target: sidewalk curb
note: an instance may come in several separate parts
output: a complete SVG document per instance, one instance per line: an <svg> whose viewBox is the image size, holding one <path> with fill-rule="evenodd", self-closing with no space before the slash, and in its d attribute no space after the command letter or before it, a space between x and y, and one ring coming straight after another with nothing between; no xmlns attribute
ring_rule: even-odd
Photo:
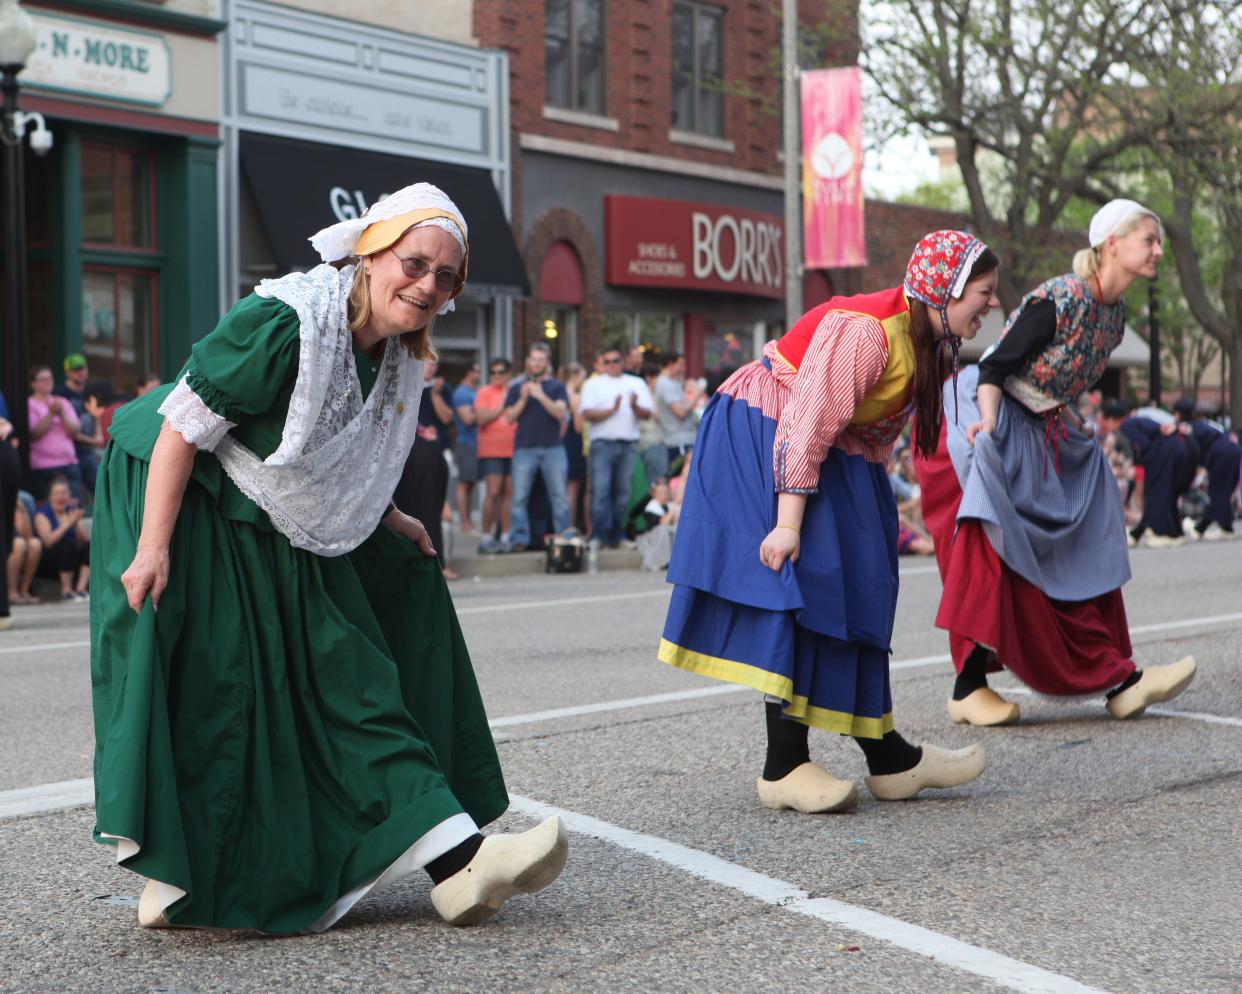
<svg viewBox="0 0 1242 994"><path fill-rule="evenodd" d="M449 561L449 567L462 578L476 577L495 577L544 574L546 570L546 555L540 551L515 553L478 555L455 558ZM639 570L641 566L641 553L632 549L603 549L599 551L598 566L600 571ZM584 561L582 574L586 574L586 565Z"/></svg>

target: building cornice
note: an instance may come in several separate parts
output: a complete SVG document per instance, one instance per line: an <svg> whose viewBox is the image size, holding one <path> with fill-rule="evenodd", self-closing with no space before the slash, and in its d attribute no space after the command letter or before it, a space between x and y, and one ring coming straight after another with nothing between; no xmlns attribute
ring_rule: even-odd
<svg viewBox="0 0 1242 994"><path fill-rule="evenodd" d="M609 148L586 143L540 135L523 133L518 137L521 150L590 160L609 164L696 177L779 192L783 190L783 178L778 175L771 175L674 157Z"/></svg>
<svg viewBox="0 0 1242 994"><path fill-rule="evenodd" d="M206 37L215 36L228 28L228 21L174 11L136 0L39 0L27 6L32 10L43 9L88 15L138 25L145 25L183 34Z"/></svg>

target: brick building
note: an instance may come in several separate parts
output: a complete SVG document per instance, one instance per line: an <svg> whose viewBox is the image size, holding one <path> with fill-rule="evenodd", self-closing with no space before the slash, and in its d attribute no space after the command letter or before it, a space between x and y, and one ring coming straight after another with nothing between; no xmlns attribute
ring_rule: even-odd
<svg viewBox="0 0 1242 994"><path fill-rule="evenodd" d="M512 217L533 295L515 308L514 350L536 339L553 344L561 361L589 359L603 343L685 351L693 375L753 357L766 338L784 328L783 217L780 97L780 9L766 0L720 0L710 5L693 0L533 0L475 0L474 33L482 47L503 49L509 56L514 159ZM807 34L821 39L823 65L854 63L857 51L857 5L802 1L799 15Z"/></svg>

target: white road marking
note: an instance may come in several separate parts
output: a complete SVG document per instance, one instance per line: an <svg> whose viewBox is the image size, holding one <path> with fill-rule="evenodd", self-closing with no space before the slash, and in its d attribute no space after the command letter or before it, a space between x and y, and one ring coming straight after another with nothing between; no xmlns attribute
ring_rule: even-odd
<svg viewBox="0 0 1242 994"><path fill-rule="evenodd" d="M515 715L492 719L489 723L491 728L496 728L554 720L610 711L748 691L750 688L732 684L725 684L633 698L615 700Z"/></svg>
<svg viewBox="0 0 1242 994"><path fill-rule="evenodd" d="M823 921L930 958L935 962L985 979L1021 994L1108 994L1102 990L993 951L961 941L902 920L828 898L811 898L808 893L789 883L665 839L640 833L585 815L571 812L522 797L512 796L511 809L540 819L558 815L569 829L663 863L698 878L728 888L777 908Z"/></svg>
<svg viewBox="0 0 1242 994"><path fill-rule="evenodd" d="M1242 727L1242 719L1205 713L1183 711L1160 707L1147 707L1147 713L1193 720L1209 723L1222 724L1237 727Z"/></svg>
<svg viewBox="0 0 1242 994"><path fill-rule="evenodd" d="M1191 628L1210 625L1227 624L1242 622L1242 613L1232 613L1230 614L1216 615L1155 624L1131 627L1130 635L1137 635Z"/></svg>
<svg viewBox="0 0 1242 994"><path fill-rule="evenodd" d="M1184 711L1157 706L1151 706L1146 709L1146 713L1170 717L1182 718L1206 723L1219 724L1235 727L1242 727L1242 719L1228 716L1221 716L1207 713ZM1030 688L1019 686L1006 686L996 686L995 689L1004 693L1031 696L1037 696Z"/></svg>
<svg viewBox="0 0 1242 994"><path fill-rule="evenodd" d="M93 804L94 800L93 778L86 778L0 792L0 820L26 815L46 812Z"/></svg>
<svg viewBox="0 0 1242 994"><path fill-rule="evenodd" d="M673 702L691 700L747 691L751 688L733 684L715 684L682 691L594 703L502 717L491 720L490 725L495 728L529 724ZM1204 617L1136 627L1130 630L1132 635L1149 634L1192 627L1242 622L1242 613ZM901 671L951 663L951 655L939 654L890 662L890 671ZM1211 715L1197 716L1189 712L1178 712L1177 716L1225 724L1242 724L1238 719L1220 717ZM1160 709L1148 708L1154 713L1166 713ZM1024 688L1018 688L1016 692L1026 692Z"/></svg>
<svg viewBox="0 0 1242 994"><path fill-rule="evenodd" d="M895 945L950 967L984 978L1021 994L1105 994L1109 993L1032 965L883 914L827 898L815 898L791 884L688 847L519 796L511 796L511 809L537 818L560 816L569 829L604 841L779 908L836 925L853 932ZM93 781L86 779L0 792L0 819L93 804Z"/></svg>
<svg viewBox="0 0 1242 994"><path fill-rule="evenodd" d="M24 652L89 647L89 640L41 644L33 644L10 646L0 648L0 654L11 654Z"/></svg>

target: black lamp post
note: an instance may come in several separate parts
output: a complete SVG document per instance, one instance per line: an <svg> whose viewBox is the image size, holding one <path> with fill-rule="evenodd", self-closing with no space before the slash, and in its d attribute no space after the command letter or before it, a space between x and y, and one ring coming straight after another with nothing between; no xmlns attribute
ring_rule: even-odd
<svg viewBox="0 0 1242 994"><path fill-rule="evenodd" d="M2 192L4 267L4 317L6 337L4 385L10 420L23 443L20 449L23 466L28 468L29 454L26 396L27 330L25 198L23 167L23 143L26 125L35 115L24 114L17 106L18 77L35 46L35 29L31 19L15 0L0 0L0 70L3 101L0 111L0 144L3 160L3 188ZM40 115L37 119L38 132L47 137L40 143L44 152L51 145Z"/></svg>

